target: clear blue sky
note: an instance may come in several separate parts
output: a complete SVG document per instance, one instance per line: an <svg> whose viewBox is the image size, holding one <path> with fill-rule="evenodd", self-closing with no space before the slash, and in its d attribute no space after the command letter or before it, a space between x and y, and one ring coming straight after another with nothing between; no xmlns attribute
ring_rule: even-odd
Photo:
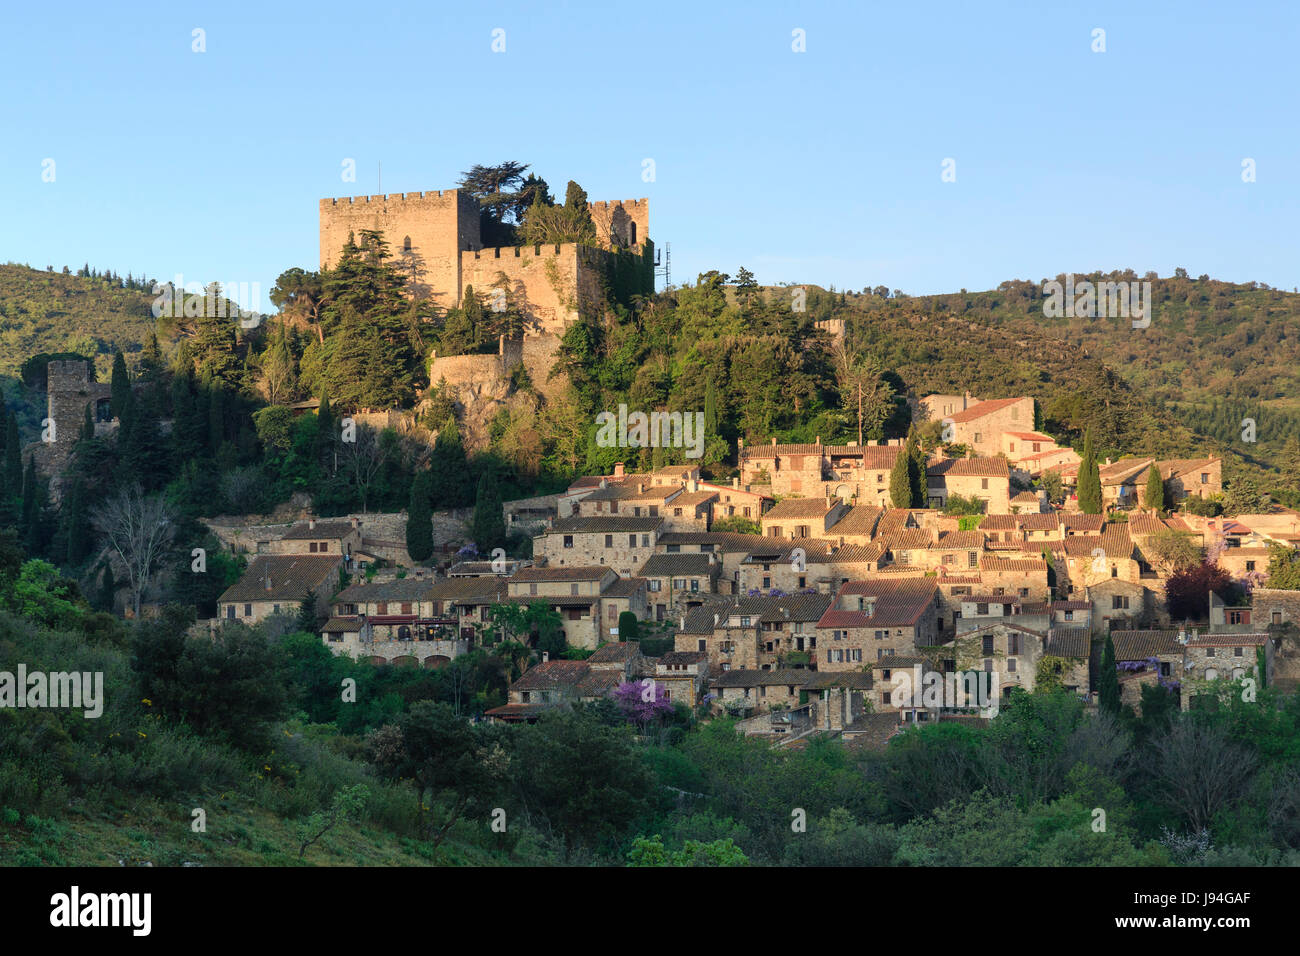
<svg viewBox="0 0 1300 956"><path fill-rule="evenodd" d="M572 177L595 199L650 197L652 239L672 243L674 281L747 265L763 283L806 282L856 289L883 284L915 294L992 287L1002 280L1125 267L1299 286L1300 130L1295 105L1300 14L1288 3L883 3L803 4L605 3L463 5L316 3L7 4L0 27L0 261L107 268L189 281L261 282L264 297L284 268L317 265L317 200L377 191L380 160L385 193L450 187L473 162L528 161L559 195ZM1257 162L1257 183L1242 183L1241 162ZM1093 28L1105 29L1106 53L1091 52ZM358 162L357 183L340 180L346 158ZM195 27L206 30L206 53L190 51ZM493 28L506 30L506 52L491 52ZM956 160L956 183L941 182L943 159ZM791 51L794 29L806 31L806 53ZM44 159L55 159L55 182L41 182ZM656 163L656 181L641 181L645 158Z"/></svg>

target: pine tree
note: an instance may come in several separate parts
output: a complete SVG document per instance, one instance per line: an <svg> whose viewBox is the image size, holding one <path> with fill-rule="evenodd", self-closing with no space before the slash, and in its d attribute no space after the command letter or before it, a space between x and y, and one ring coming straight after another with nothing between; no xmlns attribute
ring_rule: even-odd
<svg viewBox="0 0 1300 956"><path fill-rule="evenodd" d="M4 470L4 479L5 485L11 495L16 497L20 494L23 475L23 469L21 459L21 440L19 432L17 417L14 413L9 413L6 428L6 436Z"/></svg>
<svg viewBox="0 0 1300 956"><path fill-rule="evenodd" d="M34 557L44 554L48 540L45 516L46 497L44 483L36 468L34 455L30 455L23 482L22 505L20 528L24 543L24 548L29 556Z"/></svg>
<svg viewBox="0 0 1300 956"><path fill-rule="evenodd" d="M103 572L95 606L100 610L112 613L115 609L115 604L117 585L113 575L111 563L105 561L103 567Z"/></svg>
<svg viewBox="0 0 1300 956"><path fill-rule="evenodd" d="M913 491L911 473L914 466L907 448L902 448L896 457L890 473L889 492L891 504L896 508L908 508L912 507Z"/></svg>
<svg viewBox="0 0 1300 956"><path fill-rule="evenodd" d="M481 554L489 554L493 549L505 547L506 533L502 499L494 474L490 469L483 472L478 485L477 498L471 525L474 541Z"/></svg>
<svg viewBox="0 0 1300 956"><path fill-rule="evenodd" d="M1078 474L1077 491L1080 510L1086 514L1100 514L1102 509L1102 491L1097 460L1092 440L1092 432L1090 427L1085 436L1084 450Z"/></svg>
<svg viewBox="0 0 1300 956"><path fill-rule="evenodd" d="M89 556L91 549L88 518L85 507L85 491L82 481L77 480L72 485L62 510L65 533L66 549L66 562L69 566L77 567Z"/></svg>
<svg viewBox="0 0 1300 956"><path fill-rule="evenodd" d="M1099 666L1099 705L1101 709L1115 715L1119 714L1121 707L1121 694L1116 667L1115 652L1112 636L1108 633Z"/></svg>
<svg viewBox="0 0 1300 956"><path fill-rule="evenodd" d="M1156 512L1163 511L1165 506L1164 484L1157 466L1154 462L1149 469L1145 492L1145 503L1146 507Z"/></svg>
<svg viewBox="0 0 1300 956"><path fill-rule="evenodd" d="M426 561L432 556L434 548L432 518L430 499L430 479L427 471L420 471L416 475L411 487L411 493L406 526L406 543L408 554L413 561L420 562Z"/></svg>
<svg viewBox="0 0 1300 956"><path fill-rule="evenodd" d="M207 446L210 454L215 457L218 453L225 438L225 420L223 395L221 387L214 381L209 384L208 391L208 433Z"/></svg>

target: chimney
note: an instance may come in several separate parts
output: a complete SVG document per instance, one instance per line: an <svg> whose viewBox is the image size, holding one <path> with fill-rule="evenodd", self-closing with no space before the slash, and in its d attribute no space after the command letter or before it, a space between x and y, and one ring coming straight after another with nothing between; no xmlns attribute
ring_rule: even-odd
<svg viewBox="0 0 1300 956"><path fill-rule="evenodd" d="M698 492L699 488L699 481L693 478L688 482L688 490L690 493L694 493Z"/></svg>
<svg viewBox="0 0 1300 956"><path fill-rule="evenodd" d="M638 482L638 493L644 494L647 485L643 482Z"/></svg>
<svg viewBox="0 0 1300 956"><path fill-rule="evenodd" d="M615 462L613 470L613 477L620 479L624 477L624 462Z"/></svg>
<svg viewBox="0 0 1300 956"><path fill-rule="evenodd" d="M732 478L732 489L739 489L739 478L740 477L736 476Z"/></svg>
<svg viewBox="0 0 1300 956"><path fill-rule="evenodd" d="M265 573L264 579L265 585L265 590L268 592L272 591L272 582L268 568Z"/></svg>
<svg viewBox="0 0 1300 956"><path fill-rule="evenodd" d="M608 487L608 483L606 479L602 477L599 484L599 488L604 489ZM615 469L617 470L618 465Z"/></svg>
<svg viewBox="0 0 1300 956"><path fill-rule="evenodd" d="M1112 459L1109 457L1107 457L1104 462L1105 466L1110 466L1112 463Z"/></svg>
<svg viewBox="0 0 1300 956"><path fill-rule="evenodd" d="M357 529L359 526L359 520L355 515L350 518L350 524L353 529Z"/></svg>
<svg viewBox="0 0 1300 956"><path fill-rule="evenodd" d="M308 524L309 530L314 530L316 525L314 516L309 516L308 520Z"/></svg>
<svg viewBox="0 0 1300 956"><path fill-rule="evenodd" d="M777 440L775 436L774 435L771 440L771 443L774 448L777 444Z"/></svg>
<svg viewBox="0 0 1300 956"><path fill-rule="evenodd" d="M822 443L820 434L816 438L816 444L819 448L820 447Z"/></svg>
<svg viewBox="0 0 1300 956"><path fill-rule="evenodd" d="M547 663L549 660L549 652L543 650L542 655L542 663Z"/></svg>

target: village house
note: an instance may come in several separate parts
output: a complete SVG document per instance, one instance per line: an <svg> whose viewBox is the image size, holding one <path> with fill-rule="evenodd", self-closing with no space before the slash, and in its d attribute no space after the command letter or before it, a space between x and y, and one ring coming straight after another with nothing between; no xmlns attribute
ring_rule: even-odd
<svg viewBox="0 0 1300 956"><path fill-rule="evenodd" d="M508 687L508 704L485 711L485 716L491 721L505 723L533 722L547 710L572 707L576 703L585 703L609 696L622 684L646 677L647 665L637 645L625 643L604 645L586 660L548 660L544 654L542 662L533 665Z"/></svg>
<svg viewBox="0 0 1300 956"><path fill-rule="evenodd" d="M430 577L417 573L407 578L352 585L337 594L331 602L333 615L322 629L322 640L332 652L377 663L437 668L470 649L470 642L460 637L457 618L434 613L432 593L436 583Z"/></svg>
<svg viewBox="0 0 1300 956"><path fill-rule="evenodd" d="M693 708L699 703L708 686L709 662L707 653L696 651L670 651L654 660L654 679L656 684L664 688L664 695L669 700L686 704Z"/></svg>
<svg viewBox="0 0 1300 956"><path fill-rule="evenodd" d="M902 447L901 440L865 445L826 446L819 440L812 444L777 444L746 446L741 442L738 455L741 471L740 482L745 485L766 486L775 496L837 497L844 501L855 500L860 504L883 507L889 504L889 474Z"/></svg>
<svg viewBox="0 0 1300 956"><path fill-rule="evenodd" d="M944 459L930 464L927 468L928 503L931 508L944 508L949 497L955 495L983 502L985 514L1006 514L1010 512L1010 471L1006 460L999 457L988 458Z"/></svg>
<svg viewBox="0 0 1300 956"><path fill-rule="evenodd" d="M505 600L507 591L506 579L496 576L471 576L436 580L428 591L430 618L444 626L454 628L460 639L477 643L480 632L491 624L490 609Z"/></svg>
<svg viewBox="0 0 1300 956"><path fill-rule="evenodd" d="M678 618L683 611L699 606L707 595L716 593L720 569L716 553L666 553L652 555L639 570L638 576L647 580L648 600L653 610L653 620L660 621Z"/></svg>
<svg viewBox="0 0 1300 956"><path fill-rule="evenodd" d="M618 620L621 613L628 610L642 620L646 615L646 581L640 578L622 579L608 566L589 566L541 567L524 568L508 579L506 600L523 605L539 602L544 603L561 616L565 640L571 647L591 649L618 636Z"/></svg>
<svg viewBox="0 0 1300 956"><path fill-rule="evenodd" d="M606 516L558 518L546 532L534 538L534 558L539 562L560 566L577 566L608 565L621 576L630 577L655 553L657 541L665 520L662 516L628 516L620 514Z"/></svg>
<svg viewBox="0 0 1300 956"><path fill-rule="evenodd" d="M1183 674L1181 678L1181 708L1186 711L1191 707L1193 698L1204 693L1214 693L1216 681L1253 679L1256 691L1272 682L1275 646L1267 633L1250 634L1207 634L1190 636L1184 646Z"/></svg>
<svg viewBox="0 0 1300 956"><path fill-rule="evenodd" d="M762 532L765 536L795 540L807 538L822 538L847 513L849 506L841 499L829 496L824 498L787 498L777 503L762 516L761 523Z"/></svg>
<svg viewBox="0 0 1300 956"><path fill-rule="evenodd" d="M1201 459L1187 459L1158 461L1152 458L1123 458L1115 462L1108 460L1099 469L1102 486L1103 506L1125 509L1147 506L1145 495L1151 466L1156 467L1164 483L1166 507L1177 504L1190 495L1205 498L1222 493L1222 462L1217 456Z"/></svg>
<svg viewBox="0 0 1300 956"><path fill-rule="evenodd" d="M771 538L767 538L741 561L738 568L739 593L771 592L793 593L811 589L829 593L832 589L832 573L829 563L832 548L827 542L820 539L798 539L793 541Z"/></svg>
<svg viewBox="0 0 1300 956"><path fill-rule="evenodd" d="M930 408L935 402L922 402L930 415L929 420L940 420L946 427L944 442L966 445L978 456L996 456L1003 451L1003 434L1010 431L1021 432L1032 430L1034 426L1034 399L1030 397L1012 398L982 401L952 412L935 414ZM952 407L952 402L938 402L940 408Z"/></svg>
<svg viewBox="0 0 1300 956"><path fill-rule="evenodd" d="M296 615L308 594L312 594L318 620L328 616L330 595L340 581L340 573L344 566L344 554L335 551L324 554L261 554L254 557L238 581L217 598L217 613L220 620L255 624L274 614Z"/></svg>
<svg viewBox="0 0 1300 956"><path fill-rule="evenodd" d="M1080 592L1091 605L1090 612L1093 632L1099 634L1136 627L1149 627L1157 619L1156 596L1154 592L1142 584L1116 578L1102 581L1072 595L1076 600Z"/></svg>
<svg viewBox="0 0 1300 956"><path fill-rule="evenodd" d="M839 589L832 603L817 622L817 670L861 670L873 661L892 654L912 654L918 646L933 644L943 628L938 589L934 579L926 577L897 577L848 582Z"/></svg>
<svg viewBox="0 0 1300 956"><path fill-rule="evenodd" d="M810 667L816 662L818 623L832 599L829 594L790 594L775 596L739 595L732 600L713 600L687 613L675 635L675 649L679 651L697 651L708 654L711 673L722 673L734 669L767 670Z"/></svg>

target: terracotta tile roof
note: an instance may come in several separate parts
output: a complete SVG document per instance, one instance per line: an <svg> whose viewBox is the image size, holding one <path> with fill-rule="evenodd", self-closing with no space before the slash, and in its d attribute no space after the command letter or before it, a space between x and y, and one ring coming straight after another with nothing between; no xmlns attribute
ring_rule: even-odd
<svg viewBox="0 0 1300 956"><path fill-rule="evenodd" d="M892 552L919 550L928 549L932 540L931 533L923 529L909 529L877 537L876 541Z"/></svg>
<svg viewBox="0 0 1300 956"><path fill-rule="evenodd" d="M1016 495L1009 500L1013 503L1032 504L1037 505L1039 502L1039 496L1030 491L1025 491Z"/></svg>
<svg viewBox="0 0 1300 956"><path fill-rule="evenodd" d="M757 534L746 534L735 532L683 532L673 531L661 533L657 538L657 544L663 547L707 544L713 546L716 552L747 552L752 548L770 543L773 539Z"/></svg>
<svg viewBox="0 0 1300 956"><path fill-rule="evenodd" d="M554 521L550 530L556 533L607 533L656 531L663 523L664 519L660 517L638 517L619 515L596 515L598 516L561 518Z"/></svg>
<svg viewBox="0 0 1300 956"><path fill-rule="evenodd" d="M1212 456L1207 458L1195 459L1183 459L1158 461L1157 466L1163 478L1167 479L1171 477L1201 470L1221 460L1216 457Z"/></svg>
<svg viewBox="0 0 1300 956"><path fill-rule="evenodd" d="M870 689L873 685L873 679L871 673L855 671L812 671L812 675L804 685L804 689L810 691L834 688Z"/></svg>
<svg viewBox="0 0 1300 956"><path fill-rule="evenodd" d="M1006 399L990 400L978 403L962 411L949 416L945 416L945 420L950 420L955 423L967 423L997 412L1024 400L1021 398L1008 398Z"/></svg>
<svg viewBox="0 0 1300 956"><path fill-rule="evenodd" d="M1157 516L1140 513L1134 513L1129 515L1128 524L1130 535L1146 535L1153 534L1168 530L1169 526Z"/></svg>
<svg viewBox="0 0 1300 956"><path fill-rule="evenodd" d="M625 680L625 675L619 670L591 670L577 681L573 689L574 694L580 698L596 698L608 696Z"/></svg>
<svg viewBox="0 0 1300 956"><path fill-rule="evenodd" d="M937 550L981 550L985 542L985 533L980 530L969 530L967 531L959 531L941 532L936 542L929 545L930 549Z"/></svg>
<svg viewBox="0 0 1300 956"><path fill-rule="evenodd" d="M1100 515L1093 515L1080 513L1074 514L1059 514L1060 524L1068 531L1088 531L1100 533L1105 525L1105 518Z"/></svg>
<svg viewBox="0 0 1300 956"><path fill-rule="evenodd" d="M1041 558L1008 558L989 556L985 556L980 559L980 571L1030 572L1041 572L1046 573L1047 567L1046 561Z"/></svg>
<svg viewBox="0 0 1300 956"><path fill-rule="evenodd" d="M1057 530L1061 525L1061 520L1059 515L1053 512L1044 514L1036 513L1028 513L1012 516L1019 528L1023 530L1046 531Z"/></svg>
<svg viewBox="0 0 1300 956"><path fill-rule="evenodd" d="M647 587L647 580L643 577L632 576L625 578L619 578L609 584L601 594L601 598L609 598L628 597Z"/></svg>
<svg viewBox="0 0 1300 956"><path fill-rule="evenodd" d="M694 492L685 491L668 505L674 508L680 507L685 508L698 508L719 498L718 492L701 490Z"/></svg>
<svg viewBox="0 0 1300 956"><path fill-rule="evenodd" d="M661 500L672 497L683 490L681 485L652 485L648 483L632 483L625 480L616 484L611 484L604 488L599 488L587 497L585 501Z"/></svg>
<svg viewBox="0 0 1300 956"><path fill-rule="evenodd" d="M739 458L743 460L748 459L762 459L791 456L820 456L826 446L816 444L767 444L746 446L740 450Z"/></svg>
<svg viewBox="0 0 1300 956"><path fill-rule="evenodd" d="M931 477L984 477L1009 478L1010 474L1009 467L1006 459L998 457L986 457L982 458L949 459L930 465L927 469L927 475Z"/></svg>
<svg viewBox="0 0 1300 956"><path fill-rule="evenodd" d="M1052 628L1049 632L1046 654L1058 657L1087 659L1090 655L1091 647L1091 636L1089 630L1082 628Z"/></svg>
<svg viewBox="0 0 1300 956"><path fill-rule="evenodd" d="M610 571L610 567L597 565L598 566L575 566L533 567L521 568L508 579L511 583L532 582L585 582L602 580Z"/></svg>
<svg viewBox="0 0 1300 956"><path fill-rule="evenodd" d="M908 509L891 509L886 510L880 518L876 530L876 536L881 536L902 531L906 529L912 518L912 511Z"/></svg>
<svg viewBox="0 0 1300 956"><path fill-rule="evenodd" d="M510 685L510 691L554 690L573 686L590 672L587 661L567 660L552 660L533 665L516 681Z"/></svg>
<svg viewBox="0 0 1300 956"><path fill-rule="evenodd" d="M1017 516L1011 515L986 515L980 523L979 529L986 532L991 531L1005 531L1014 530L1018 528Z"/></svg>
<svg viewBox="0 0 1300 956"><path fill-rule="evenodd" d="M828 502L823 496L814 498L784 498L762 515L763 522L785 520L797 518L822 518L841 503L838 498L833 498Z"/></svg>
<svg viewBox="0 0 1300 956"><path fill-rule="evenodd" d="M427 601L432 590L437 582L429 577L419 579L410 576L382 583L370 582L351 585L341 591L331 599L331 604L348 603L407 601Z"/></svg>
<svg viewBox="0 0 1300 956"><path fill-rule="evenodd" d="M835 564L871 563L878 562L883 556L886 549L878 542L873 542L865 545L847 544L834 549L827 557L827 562Z"/></svg>
<svg viewBox="0 0 1300 956"><path fill-rule="evenodd" d="M1181 653L1183 647L1177 642L1178 632L1167 630L1124 630L1110 632L1117 662L1143 660L1151 657Z"/></svg>
<svg viewBox="0 0 1300 956"><path fill-rule="evenodd" d="M1255 633L1251 634L1239 633L1237 634L1214 634L1200 635L1195 639L1188 639L1187 647L1216 647L1261 646L1271 639L1267 633Z"/></svg>
<svg viewBox="0 0 1300 956"><path fill-rule="evenodd" d="M826 533L833 535L872 535L879 520L884 513L884 509L868 506L859 506L850 507L847 513Z"/></svg>
<svg viewBox="0 0 1300 956"><path fill-rule="evenodd" d="M323 633L359 633L361 626L360 618L349 618L331 617L322 628Z"/></svg>
<svg viewBox="0 0 1300 956"><path fill-rule="evenodd" d="M894 712L877 713L863 714L843 729L842 733L847 745L865 750L882 751L886 749L889 740L904 730L898 713Z"/></svg>
<svg viewBox="0 0 1300 956"><path fill-rule="evenodd" d="M922 616L934 606L938 590L935 579L919 577L913 578L879 579L848 582L841 587L834 602L817 623L818 628L841 628L850 627L881 628L913 626ZM865 611L855 609L857 597L875 598L872 614L868 616ZM841 605L852 605L854 609L840 610Z"/></svg>
<svg viewBox="0 0 1300 956"><path fill-rule="evenodd" d="M1147 470L1155 460L1151 458L1134 458L1132 459L1121 459L1109 465L1104 465L1099 468L1099 473L1102 485L1113 484L1121 484L1137 478Z"/></svg>
<svg viewBox="0 0 1300 956"><path fill-rule="evenodd" d="M338 540L350 535L354 530L349 519L329 520L316 519L314 529L309 528L309 522L303 521L296 524L287 532L283 536L282 540Z"/></svg>
<svg viewBox="0 0 1300 956"><path fill-rule="evenodd" d="M1109 526L1101 535L1071 535L1064 539L1065 551L1068 556L1091 556L1095 550L1100 549L1107 557L1120 558L1131 558L1133 551L1133 544L1126 529Z"/></svg>
<svg viewBox="0 0 1300 956"><path fill-rule="evenodd" d="M585 661L589 664L610 663L625 663L640 655L640 644L629 642L615 642L606 644L598 649Z"/></svg>
<svg viewBox="0 0 1300 956"><path fill-rule="evenodd" d="M441 580L435 583L428 594L430 600L464 604L483 603L497 603L505 599L508 590L507 579L498 577L464 577Z"/></svg>
<svg viewBox="0 0 1300 956"><path fill-rule="evenodd" d="M782 563L792 561L794 549L802 549L806 563L823 563L834 545L826 539L812 538L789 539L783 538L767 537L762 539L763 545L754 547L744 559L744 563Z"/></svg>
<svg viewBox="0 0 1300 956"><path fill-rule="evenodd" d="M718 674L709 681L710 685L717 688L792 685L802 688L816 672L804 669L791 669L768 671L753 669L735 669Z"/></svg>
<svg viewBox="0 0 1300 956"><path fill-rule="evenodd" d="M1025 432L1003 432L1003 434L1022 440L1027 441L1050 442L1055 443L1055 439L1050 436L1040 433L1031 431Z"/></svg>
<svg viewBox="0 0 1300 956"><path fill-rule="evenodd" d="M706 577L711 573L712 564L709 553L672 553L651 555L638 572L642 577L651 578L682 576Z"/></svg>
<svg viewBox="0 0 1300 956"><path fill-rule="evenodd" d="M218 603L246 603L270 601L289 602L301 601L308 590L313 590L320 596L325 593L322 588L336 575L342 561L342 555L257 555L237 582L220 595ZM266 586L269 578L270 588Z"/></svg>

